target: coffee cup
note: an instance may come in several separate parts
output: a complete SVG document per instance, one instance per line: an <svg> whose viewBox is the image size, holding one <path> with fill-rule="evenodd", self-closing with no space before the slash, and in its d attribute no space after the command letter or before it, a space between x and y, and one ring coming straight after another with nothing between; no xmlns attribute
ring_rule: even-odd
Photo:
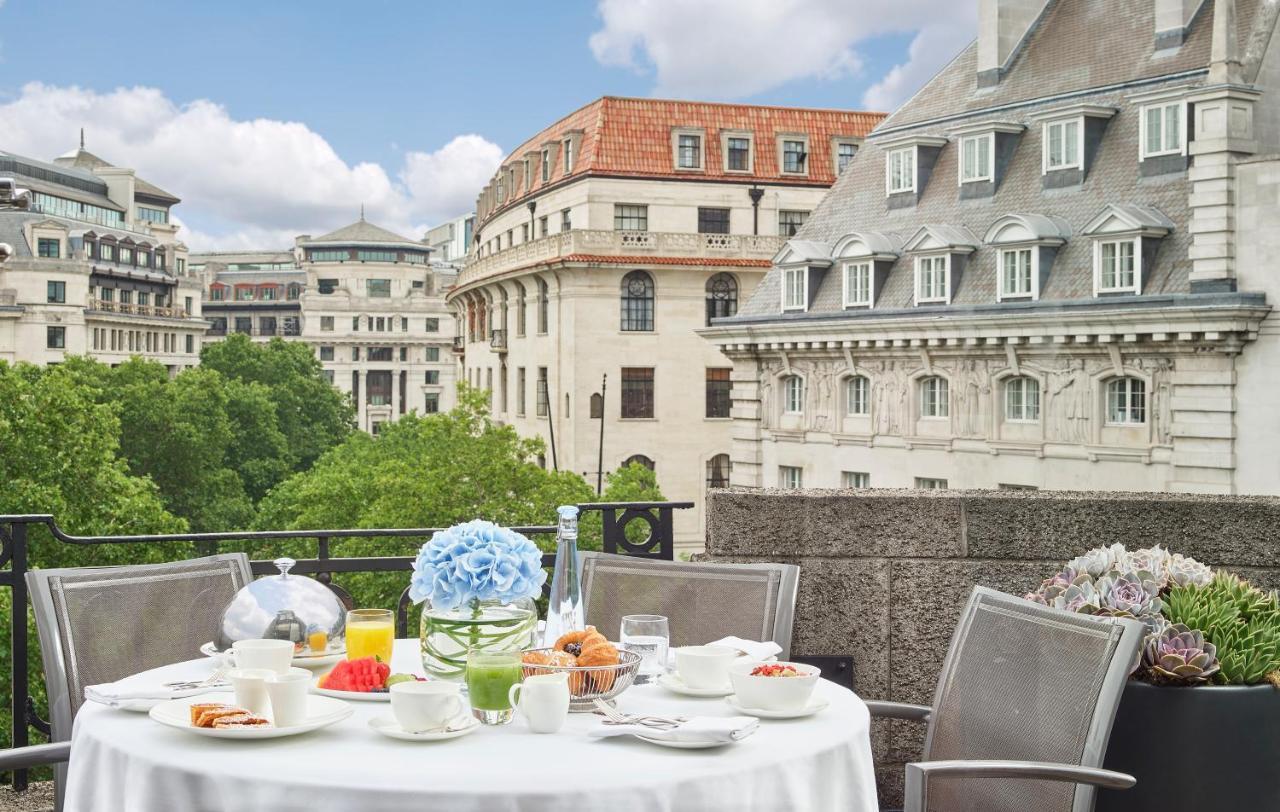
<svg viewBox="0 0 1280 812"><path fill-rule="evenodd" d="M389 689L392 711L398 724L405 732L415 733L442 729L463 712L464 704L460 692L460 687L457 683L438 681L422 682L404 682L393 684Z"/></svg>
<svg viewBox="0 0 1280 812"><path fill-rule="evenodd" d="M738 651L729 647L713 645L679 647L675 651L677 674L687 687L698 689L708 689L725 687L729 685L728 667L738 656Z"/></svg>
<svg viewBox="0 0 1280 812"><path fill-rule="evenodd" d="M275 675L274 670L262 668L236 668L228 671L227 676L234 690L236 705L245 709L252 713L262 715L266 713L269 701L266 686L266 679Z"/></svg>
<svg viewBox="0 0 1280 812"><path fill-rule="evenodd" d="M522 682L511 686L508 696L510 704L519 709L531 731L538 733L556 733L562 727L568 715L570 703L570 693L568 685L568 672L526 676Z"/></svg>
<svg viewBox="0 0 1280 812"><path fill-rule="evenodd" d="M303 723L307 717L307 694L315 675L303 668L291 668L282 674L271 673L265 680L265 689L270 701L273 721L276 727L288 727Z"/></svg>
<svg viewBox="0 0 1280 812"><path fill-rule="evenodd" d="M295 646L290 640L266 639L250 639L235 642L232 647L233 659L236 668L249 669L265 668L281 675L290 669Z"/></svg>

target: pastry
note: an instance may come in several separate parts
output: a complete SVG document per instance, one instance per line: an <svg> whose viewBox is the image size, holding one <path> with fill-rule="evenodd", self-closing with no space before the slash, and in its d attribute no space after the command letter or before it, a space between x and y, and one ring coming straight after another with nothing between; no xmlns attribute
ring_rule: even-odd
<svg viewBox="0 0 1280 812"><path fill-rule="evenodd" d="M227 716L223 716L215 720L212 726L217 729L241 728L267 726L271 723L264 717L249 713L238 713L238 714Z"/></svg>
<svg viewBox="0 0 1280 812"><path fill-rule="evenodd" d="M249 713L246 709L228 705L222 705L216 707L210 708L201 713L194 722L194 726L207 728L213 727L218 719L229 716L244 715Z"/></svg>
<svg viewBox="0 0 1280 812"><path fill-rule="evenodd" d="M576 673L573 677L582 677L575 686L571 677L571 690L576 696L592 691L603 693L612 688L616 677L616 669L601 666L616 666L619 662L618 650L594 626L588 626L586 629L569 633L556 640L555 648L576 657L576 666L598 668L598 670Z"/></svg>
<svg viewBox="0 0 1280 812"><path fill-rule="evenodd" d="M198 703L190 706L190 721L192 726L199 726L198 721L202 714L207 711L230 707L223 703Z"/></svg>
<svg viewBox="0 0 1280 812"><path fill-rule="evenodd" d="M526 677L541 674L556 673L558 669L567 668L572 668L578 665L577 658L573 655L567 652L559 650L537 650L525 652L522 657ZM569 671L569 684L570 692L575 695L581 695L587 691L587 678L585 673L574 671Z"/></svg>

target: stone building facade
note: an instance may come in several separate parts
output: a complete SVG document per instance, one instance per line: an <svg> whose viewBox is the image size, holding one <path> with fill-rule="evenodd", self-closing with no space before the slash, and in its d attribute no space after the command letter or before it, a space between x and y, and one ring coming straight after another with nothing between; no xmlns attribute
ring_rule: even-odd
<svg viewBox="0 0 1280 812"><path fill-rule="evenodd" d="M798 236L780 251L754 296L738 314L700 332L734 363L733 484L760 487L891 487L1030 488L1267 493L1280 492L1280 468L1269 411L1278 394L1280 364L1270 303L1280 291L1266 264L1280 223L1276 153L1280 148L1280 49L1271 42L1280 4L1263 0L1121 0L1099 15L1088 0L981 0L979 39L876 130Z"/></svg>
<svg viewBox="0 0 1280 812"><path fill-rule="evenodd" d="M471 385L491 391L494 415L526 436L542 436L549 446L546 464L581 473L594 485L601 467L606 473L631 460L653 467L665 495L699 505L675 518L678 543L701 546L703 495L708 486L728 484L730 439L729 362L693 333L714 315L732 315L749 296L787 236L797 231L879 118L878 114L604 97L589 104L534 135L509 155L477 200L474 238L466 265L448 299L457 314L459 372Z"/></svg>

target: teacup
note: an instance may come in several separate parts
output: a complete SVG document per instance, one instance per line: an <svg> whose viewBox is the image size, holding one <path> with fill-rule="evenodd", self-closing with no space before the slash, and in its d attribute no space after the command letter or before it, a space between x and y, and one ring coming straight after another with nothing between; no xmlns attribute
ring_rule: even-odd
<svg viewBox="0 0 1280 812"><path fill-rule="evenodd" d="M307 717L307 695L314 676L310 671L302 668L291 668L282 674L273 673L265 679L265 689L270 701L273 721L276 727L288 727L303 723Z"/></svg>
<svg viewBox="0 0 1280 812"><path fill-rule="evenodd" d="M280 674L286 673L290 668L294 652L294 645L290 640L267 639L251 639L235 642L232 647L233 664L238 668L249 669L265 668Z"/></svg>
<svg viewBox="0 0 1280 812"><path fill-rule="evenodd" d="M266 686L266 679L276 675L275 670L263 668L236 668L228 671L227 676L234 690L236 705L261 716L267 712L269 702Z"/></svg>
<svg viewBox="0 0 1280 812"><path fill-rule="evenodd" d="M404 682L393 684L389 690L393 714L401 728L407 732L416 733L443 728L462 713L464 706L459 684L450 682L430 681L426 682Z"/></svg>
<svg viewBox="0 0 1280 812"><path fill-rule="evenodd" d="M686 686L697 689L726 687L729 683L728 666L740 655L736 650L725 646L706 645L678 647L675 651L676 668L678 676Z"/></svg>
<svg viewBox="0 0 1280 812"><path fill-rule="evenodd" d="M518 708L525 718L530 730L536 733L555 733L562 727L568 715L570 700L567 672L526 676L523 681L510 687L508 696L511 705Z"/></svg>

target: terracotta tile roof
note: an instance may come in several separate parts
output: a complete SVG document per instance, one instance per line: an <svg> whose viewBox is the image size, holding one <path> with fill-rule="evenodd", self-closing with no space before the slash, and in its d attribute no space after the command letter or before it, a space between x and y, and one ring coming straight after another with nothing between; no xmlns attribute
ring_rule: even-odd
<svg viewBox="0 0 1280 812"><path fill-rule="evenodd" d="M829 186L835 179L831 139L836 136L862 138L881 122L885 114L871 112L613 97L606 95L573 112L523 142L504 161L494 180L531 153L539 153L552 142L550 178L543 184L536 162L531 164L531 178L524 178L496 208L504 208L565 179L561 142L575 132L580 134L570 178L589 174L655 178L692 177L783 182L799 185ZM679 127L705 130L704 171L677 171L673 164L672 131ZM753 173L725 172L720 135L723 130L750 131L753 135ZM809 172L807 176L784 175L779 172L777 138L785 133L809 135Z"/></svg>

